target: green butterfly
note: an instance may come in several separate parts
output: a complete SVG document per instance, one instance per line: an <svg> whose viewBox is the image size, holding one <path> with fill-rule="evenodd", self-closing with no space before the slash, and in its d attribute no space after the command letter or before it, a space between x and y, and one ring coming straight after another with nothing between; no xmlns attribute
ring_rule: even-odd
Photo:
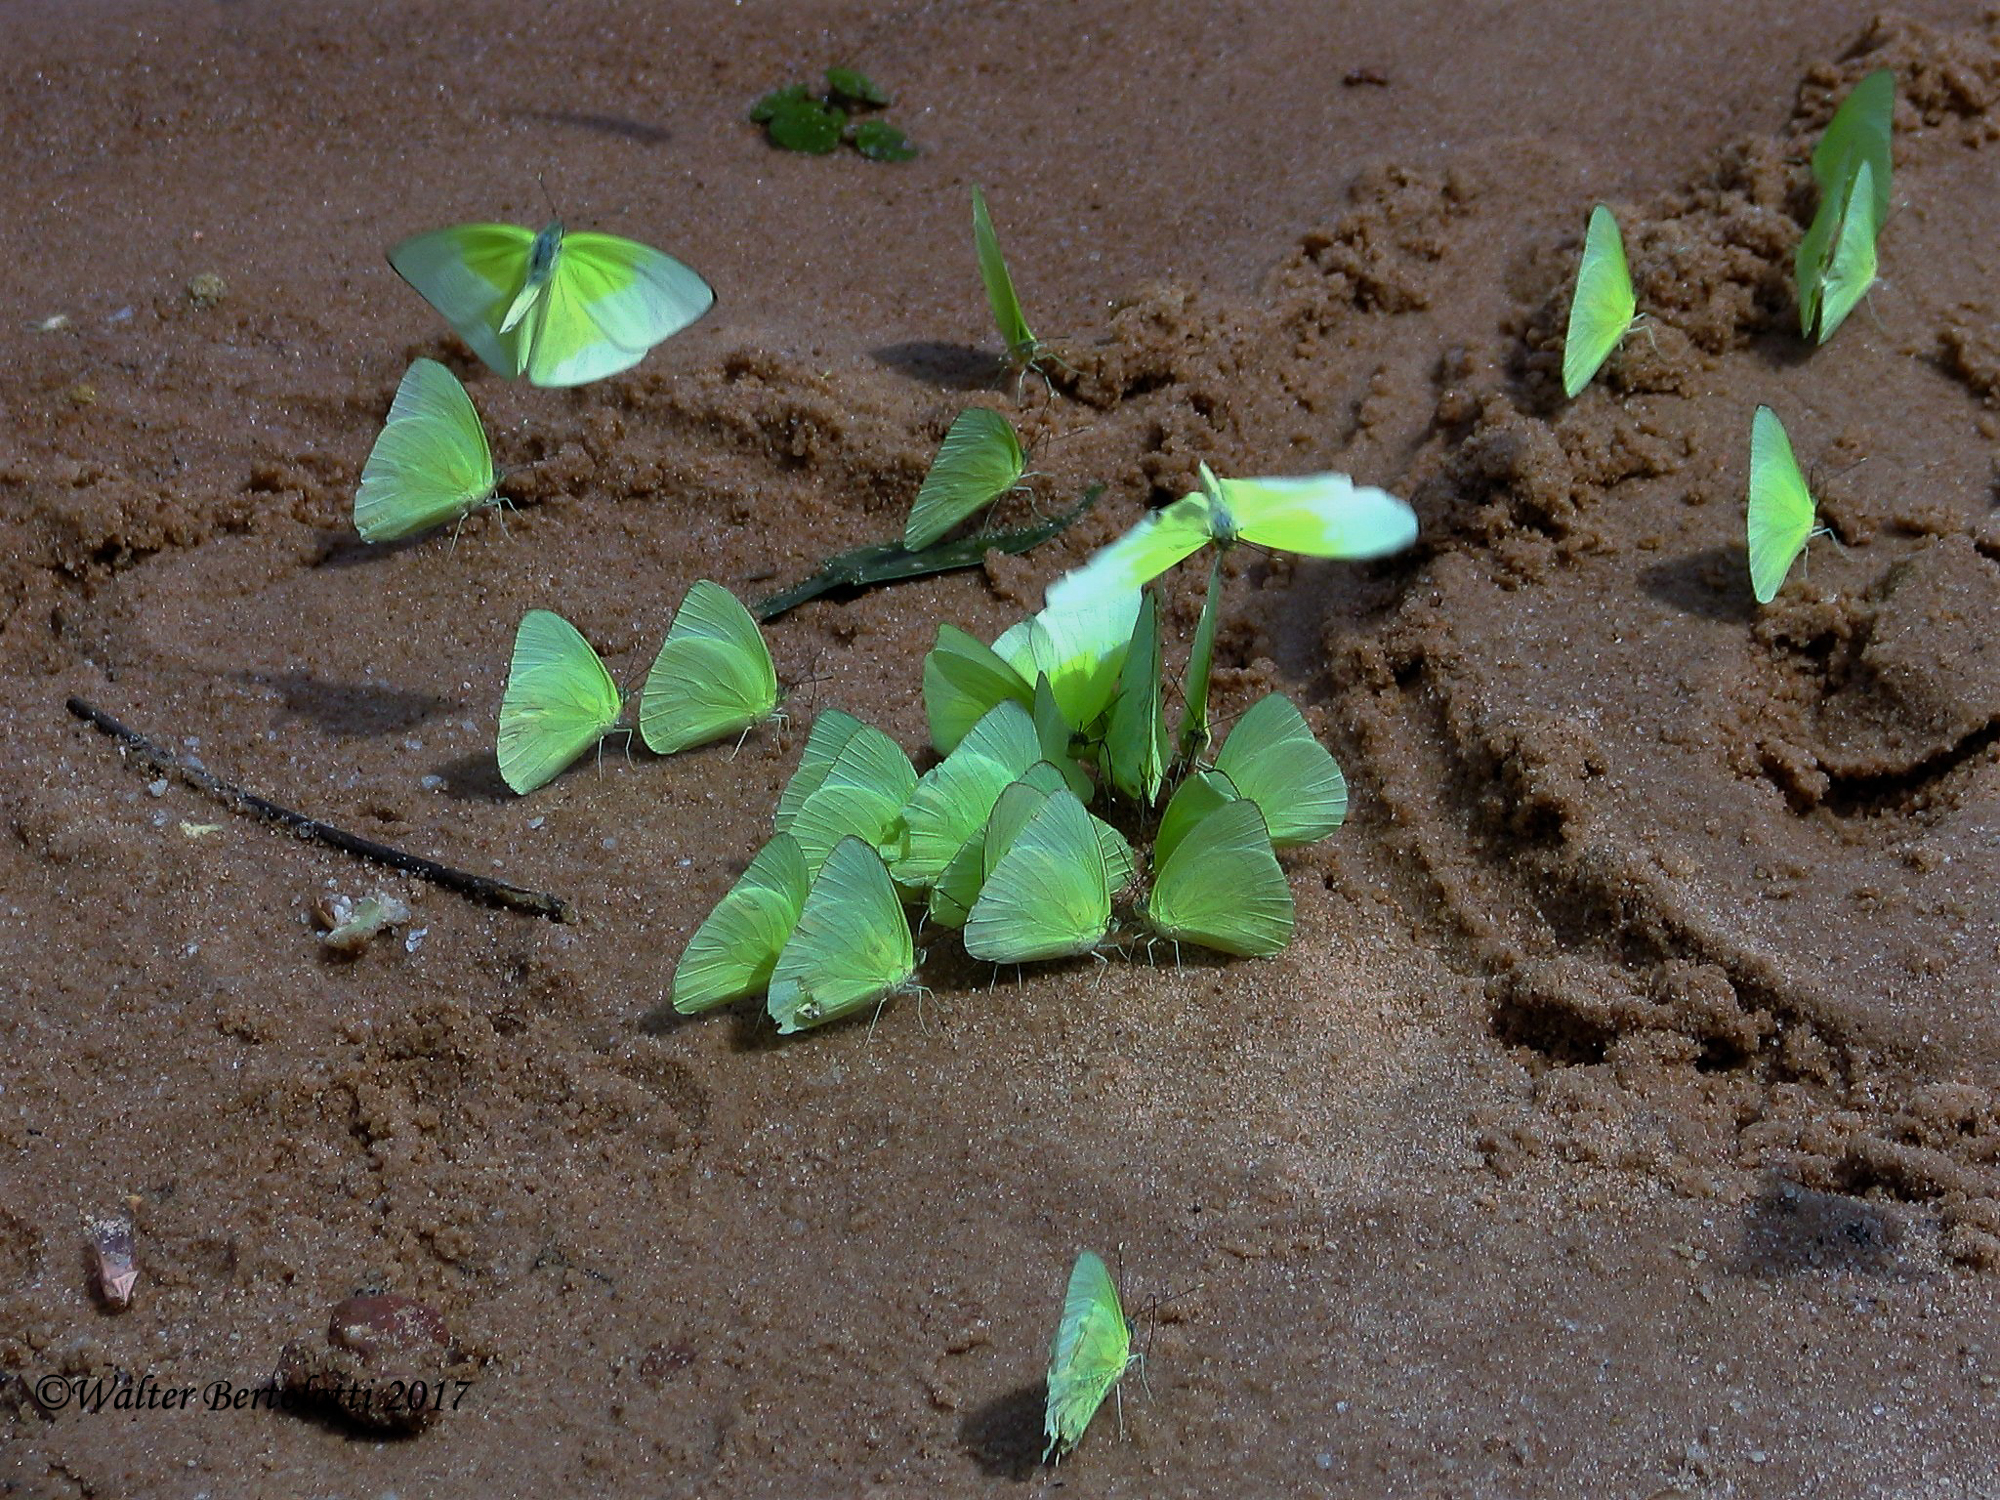
<svg viewBox="0 0 2000 1500"><path fill-rule="evenodd" d="M773 968L766 1007L782 1033L791 1033L835 1019L905 990L914 975L915 958L910 927L892 881L879 855L862 838L843 837L826 857L804 901L799 917Z"/></svg>
<svg viewBox="0 0 2000 1500"><path fill-rule="evenodd" d="M1131 1332L1109 1271L1100 1257L1087 1249L1078 1255L1069 1280L1062 1317L1053 1344L1047 1378L1044 1462L1070 1451L1081 1441L1093 1416L1132 1363L1141 1358L1130 1350Z"/></svg>
<svg viewBox="0 0 2000 1500"><path fill-rule="evenodd" d="M996 963L1016 963L1073 956L1095 951L1110 928L1112 885L1092 816L1066 787L1046 795L1024 825L999 841L1003 847L994 852L995 830L988 826L985 880L964 924L964 947L971 957Z"/></svg>
<svg viewBox="0 0 2000 1500"><path fill-rule="evenodd" d="M1225 775L1237 794L1257 803L1264 816L1273 848L1312 844L1340 826L1346 816L1348 793L1343 773L1332 756L1315 737L1297 707L1287 697L1273 693L1258 701L1238 720L1215 760L1215 770Z"/></svg>
<svg viewBox="0 0 2000 1500"><path fill-rule="evenodd" d="M672 977L671 998L675 1010L687 1015L766 990L775 965L800 916L811 885L802 852L793 838L780 834L763 847L690 938Z"/></svg>
<svg viewBox="0 0 2000 1500"><path fill-rule="evenodd" d="M923 695L933 746L941 753L950 754L978 722L1000 702L1011 700L1028 709L1034 702L1034 686L995 651L957 627L942 623L937 630L934 647L925 657L922 672Z"/></svg>
<svg viewBox="0 0 2000 1500"><path fill-rule="evenodd" d="M1882 68L1861 79L1836 111L1811 156L1811 172L1821 193L1818 211L1794 255L1802 334L1825 342L1875 277L1875 241L1888 214L1892 184L1891 140L1895 91L1894 71ZM1839 246L1847 246L1844 262Z"/></svg>
<svg viewBox="0 0 2000 1500"><path fill-rule="evenodd" d="M1769 407L1758 406L1753 418L1747 510L1748 557L1754 596L1761 606L1775 597L1794 562L1816 531L1816 507L1780 420Z"/></svg>
<svg viewBox="0 0 2000 1500"><path fill-rule="evenodd" d="M1289 945L1295 922L1293 899L1286 878L1274 855L1266 823L1257 803L1246 797L1219 797L1227 780L1190 777L1171 800L1155 839L1153 887L1137 915L1156 936L1178 943L1189 942L1238 956L1272 956ZM1175 809L1182 797L1220 803L1197 815Z"/></svg>
<svg viewBox="0 0 2000 1500"><path fill-rule="evenodd" d="M490 448L477 413L461 382L442 365L425 357L413 361L401 379L384 426L367 459L355 497L353 521L363 540L371 543L398 539L463 517L484 504L497 504L497 479Z"/></svg>
<svg viewBox="0 0 2000 1500"><path fill-rule="evenodd" d="M535 609L524 615L516 634L509 675L500 710L497 758L502 778L516 793L527 793L551 780L613 727L622 712L622 697L600 657L571 623L549 610Z"/></svg>
<svg viewBox="0 0 2000 1500"><path fill-rule="evenodd" d="M913 553L930 546L961 521L1021 484L1026 459L1018 435L1004 416L987 408L975 407L962 411L952 424L921 485L906 523L902 546Z"/></svg>
<svg viewBox="0 0 2000 1500"><path fill-rule="evenodd" d="M1877 245L1881 224L1877 211L1871 164L1863 160L1848 183L1835 195L1824 198L1813 227L1802 240L1795 268L1800 294L1802 329L1809 337L1817 324L1817 342L1825 343L1874 282L1878 270ZM1829 237L1818 232L1823 222L1832 226Z"/></svg>
<svg viewBox="0 0 2000 1500"><path fill-rule="evenodd" d="M824 781L834 762L848 742L868 726L841 710L833 709L819 714L813 724L798 767L781 792L773 817L774 833L787 832L804 802Z"/></svg>
<svg viewBox="0 0 2000 1500"><path fill-rule="evenodd" d="M1119 792L1150 807L1156 801L1167 771L1168 735L1164 712L1164 666L1157 592L1149 588L1145 593L1122 665L1120 682L1101 750L1100 765Z"/></svg>
<svg viewBox="0 0 2000 1500"><path fill-rule="evenodd" d="M1619 227L1609 207L1599 202L1589 216L1585 243L1571 305L1563 355L1563 379L1566 397L1573 398L1587 385L1636 320L1635 294Z"/></svg>
<svg viewBox="0 0 2000 1500"><path fill-rule="evenodd" d="M994 653L1009 663L1025 682L1046 675L1058 709L1074 731L1087 731L1111 705L1140 608L1140 595L1137 589L1092 595L1065 605L1052 605L1009 628L993 644Z"/></svg>
<svg viewBox="0 0 2000 1500"><path fill-rule="evenodd" d="M917 778L906 755L894 741L872 726L858 725L827 766L818 785L797 804L784 828L799 844L809 871L816 874L839 841L850 836L859 837L875 850L893 852L903 809L915 791Z"/></svg>
<svg viewBox="0 0 2000 1500"><path fill-rule="evenodd" d="M1076 795L1060 769L1047 761L1036 764L1000 794L986 820L983 834L967 840L934 884L928 900L928 918L944 927L963 928L991 873L1046 801L1058 794ZM1135 859L1129 843L1110 825L1091 815L1089 822L1098 844L1109 891L1115 894L1130 883L1135 872Z"/></svg>
<svg viewBox="0 0 2000 1500"><path fill-rule="evenodd" d="M1037 367L1041 346L1025 320L994 230L982 191L976 184L972 189L974 239L980 274L996 324L1007 346L1007 358L1014 367L1023 371Z"/></svg>
<svg viewBox="0 0 2000 1500"><path fill-rule="evenodd" d="M904 887L923 888L933 885L965 843L978 835L1003 790L1042 759L1040 740L1029 711L1010 698L992 708L946 758L922 776L902 812L900 851L891 862L891 873Z"/></svg>
<svg viewBox="0 0 2000 1500"><path fill-rule="evenodd" d="M641 737L655 753L668 754L743 732L777 714L778 684L768 647L751 613L726 589L708 580L698 580L689 588L647 676L641 696L639 722Z"/></svg>
<svg viewBox="0 0 2000 1500"><path fill-rule="evenodd" d="M633 367L653 346L697 320L715 302L712 288L690 268L648 246L607 234L565 231L558 220L537 233L512 224L462 224L402 240L388 252L391 266L436 308L488 367L509 379L525 375L536 386L575 386Z"/></svg>
<svg viewBox="0 0 2000 1500"><path fill-rule="evenodd" d="M1406 503L1378 489L1355 485L1347 475L1330 472L1293 478L1221 479L1205 464L1199 466L1201 489L1145 516L1124 535L1048 587L1048 611L1067 610L1129 594L1211 542L1224 550L1240 541L1305 555L1359 560L1383 556L1406 548L1416 539L1416 516Z"/></svg>

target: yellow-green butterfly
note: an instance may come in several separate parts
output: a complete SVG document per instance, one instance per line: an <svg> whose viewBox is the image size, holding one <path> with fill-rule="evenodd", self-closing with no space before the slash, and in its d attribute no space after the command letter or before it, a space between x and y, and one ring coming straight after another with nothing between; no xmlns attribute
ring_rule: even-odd
<svg viewBox="0 0 2000 1500"><path fill-rule="evenodd" d="M774 833L787 832L804 801L823 783L834 762L848 742L868 726L842 710L830 709L818 715L813 724L798 767L781 792L773 817Z"/></svg>
<svg viewBox="0 0 2000 1500"><path fill-rule="evenodd" d="M1369 559L1403 550L1416 539L1416 515L1405 502L1378 489L1355 485L1347 475L1332 472L1289 478L1222 479L1204 463L1200 467L1200 490L1146 515L1124 535L1048 587L1046 613L1077 609L1094 602L1127 596L1206 544L1226 548L1241 541L1315 557Z"/></svg>
<svg viewBox="0 0 2000 1500"><path fill-rule="evenodd" d="M1893 186L1891 140L1895 90L1894 72L1882 68L1861 79L1836 111L1811 156L1811 172L1820 191L1820 205L1794 256L1802 334L1824 343L1875 278L1875 242L1886 219Z"/></svg>
<svg viewBox="0 0 2000 1500"><path fill-rule="evenodd" d="M950 754L978 722L997 704L1010 699L1028 708L1035 702L1033 684L994 650L957 627L942 623L937 630L934 647L925 657L922 673L923 693L933 746L941 753Z"/></svg>
<svg viewBox="0 0 2000 1500"><path fill-rule="evenodd" d="M825 1023L897 993L908 987L914 973L915 957L910 927L890 876L877 852L858 837L844 837L833 847L813 881L797 921L772 971L766 1007L783 1034Z"/></svg>
<svg viewBox="0 0 2000 1500"><path fill-rule="evenodd" d="M817 875L827 857L844 837L860 836L873 850L895 852L894 838L904 808L915 790L917 778L907 756L891 738L871 726L858 725L825 769L818 785L798 803L784 829L798 842L809 871Z"/></svg>
<svg viewBox="0 0 2000 1500"><path fill-rule="evenodd" d="M516 225L464 224L417 235L396 244L387 255L393 268L436 308L488 367L509 379L524 375L537 386L572 386L600 379L635 365L652 347L701 317L715 301L711 287L689 267L641 243L602 233L566 233L559 220L536 232Z"/></svg>
<svg viewBox="0 0 2000 1500"><path fill-rule="evenodd" d="M1040 740L1030 712L1010 698L992 708L946 758L921 777L901 814L902 830L899 854L891 862L891 873L902 885L919 888L931 887L967 841L979 834L1002 791L1042 758Z"/></svg>
<svg viewBox="0 0 2000 1500"><path fill-rule="evenodd" d="M1211 778L1189 778L1171 799L1155 841L1153 886L1137 914L1156 936L1175 942L1189 942L1238 956L1271 956L1290 944L1295 918L1291 890L1275 857L1263 814L1255 801L1240 795L1196 816L1178 813L1174 805L1184 796L1213 803L1221 787Z"/></svg>
<svg viewBox="0 0 2000 1500"><path fill-rule="evenodd" d="M773 969L799 918L811 884L800 847L787 835L780 834L768 842L695 931L672 974L671 1001L676 1010L687 1015L766 990Z"/></svg>
<svg viewBox="0 0 2000 1500"><path fill-rule="evenodd" d="M995 233L982 191L976 184L972 189L974 239L980 273L996 324L1007 346L1007 357L1011 364L1022 370L1034 368L1038 360L1040 345L1025 319Z"/></svg>
<svg viewBox="0 0 2000 1500"><path fill-rule="evenodd" d="M384 426L366 461L354 501L353 522L364 542L395 540L463 517L482 505L496 503L497 479L487 438L472 402L457 378L438 362L421 357L412 362L401 379Z"/></svg>
<svg viewBox="0 0 2000 1500"><path fill-rule="evenodd" d="M1111 704L1141 606L1137 586L1128 589L1095 593L1061 605L1052 605L1009 628L993 644L994 653L1009 663L1026 682L1046 675L1056 703L1069 725L1080 732L1089 729Z"/></svg>
<svg viewBox="0 0 2000 1500"><path fill-rule="evenodd" d="M501 776L516 793L525 793L551 780L613 727L623 707L618 688L598 655L571 623L549 610L535 609L524 615L516 634L509 675L500 710L497 756Z"/></svg>
<svg viewBox="0 0 2000 1500"><path fill-rule="evenodd" d="M1803 331L1823 343L1837 329L1873 283L1878 270L1877 243L1881 225L1877 215L1872 165L1863 159L1850 180L1824 202L1813 229L1802 240L1795 269L1799 287ZM1830 241L1815 233L1823 219L1833 225Z"/></svg>
<svg viewBox="0 0 2000 1500"><path fill-rule="evenodd" d="M964 925L964 947L971 957L995 963L1016 963L1080 955L1097 949L1110 926L1112 886L1093 818L1066 787L1048 794L1020 829L1000 838L1003 848L994 853L995 830L989 827L985 879Z"/></svg>
<svg viewBox="0 0 2000 1500"><path fill-rule="evenodd" d="M1093 1416L1137 1356L1130 1350L1131 1330L1122 1310L1113 1280L1101 1257L1086 1249L1079 1254L1070 1274L1062 1316L1053 1344L1047 1378L1044 1461L1061 1456L1079 1444Z"/></svg>
<svg viewBox="0 0 2000 1500"><path fill-rule="evenodd" d="M776 715L779 689L769 650L751 613L726 588L704 579L690 586L644 683L639 710L640 735L649 748L660 754L670 754L744 731Z"/></svg>
<svg viewBox="0 0 2000 1500"><path fill-rule="evenodd" d="M1237 794L1257 803L1264 816L1273 848L1308 844L1326 836L1343 823L1349 798L1344 776L1334 758L1317 740L1297 707L1285 696L1273 693L1258 701L1236 722L1215 761L1215 770L1226 776Z"/></svg>
<svg viewBox="0 0 2000 1500"><path fill-rule="evenodd" d="M958 523L1020 484L1026 460L1018 435L1004 416L987 408L974 407L961 412L953 422L920 488L906 522L903 547L914 552L930 546Z"/></svg>
<svg viewBox="0 0 2000 1500"><path fill-rule="evenodd" d="M1060 793L1076 794L1060 768L1046 761L1036 764L1001 792L986 820L982 835L967 840L934 884L928 900L929 919L947 927L964 927L989 875L1001 861L1014 840L1051 796ZM1109 890L1114 894L1130 884L1136 869L1132 849L1119 832L1093 815L1088 819L1097 840Z"/></svg>
<svg viewBox="0 0 2000 1500"><path fill-rule="evenodd" d="M1748 563L1756 602L1766 604L1777 594L1789 570L1816 531L1816 507L1781 422L1769 407L1759 406L1753 417L1747 508Z"/></svg>
<svg viewBox="0 0 2000 1500"><path fill-rule="evenodd" d="M1609 207L1599 202L1591 212L1570 311L1563 356L1563 378L1566 397L1574 398L1589 382L1635 321L1636 301L1619 227Z"/></svg>
<svg viewBox="0 0 2000 1500"><path fill-rule="evenodd" d="M1157 592L1149 588L1145 594L1122 666L1120 680L1102 747L1101 766L1119 792L1150 807L1156 801L1168 767L1168 732L1164 715L1163 653Z"/></svg>

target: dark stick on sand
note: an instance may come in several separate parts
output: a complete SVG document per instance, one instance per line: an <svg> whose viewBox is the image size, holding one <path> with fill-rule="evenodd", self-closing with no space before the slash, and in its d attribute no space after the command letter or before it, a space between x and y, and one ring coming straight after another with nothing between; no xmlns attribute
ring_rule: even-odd
<svg viewBox="0 0 2000 1500"><path fill-rule="evenodd" d="M197 768L86 701L74 696L67 698L68 710L135 753L157 771L173 775L238 811L250 812L303 838L413 875L475 900L564 922L569 908L561 898L453 868L359 836L273 803Z"/></svg>

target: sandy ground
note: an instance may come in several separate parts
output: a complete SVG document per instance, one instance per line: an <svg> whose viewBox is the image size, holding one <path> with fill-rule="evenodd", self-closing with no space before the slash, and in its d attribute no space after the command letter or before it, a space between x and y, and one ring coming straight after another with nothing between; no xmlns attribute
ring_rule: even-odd
<svg viewBox="0 0 2000 1500"><path fill-rule="evenodd" d="M38 1496L943 1494L2000 1497L2000 646L1997 495L2000 25L1966 6L1751 5L859 4L244 4L10 3L0 8L1 389L12 431L0 472L0 1333L0 1485ZM1289 860L1301 932L1278 961L1047 966L1014 982L933 943L926 1005L781 1043L751 1010L682 1023L660 1009L679 946L755 848L814 711L842 706L921 747L920 658L939 620L992 636L1204 458L1235 474L1339 467L1411 498L1424 528L1413 553L1369 567L1239 559L1216 686L1225 713L1278 686L1304 700L1355 788L1349 826ZM1053 506L1101 480L1106 500L1061 543L975 572L803 607L770 631L794 717L731 751L603 757L523 800L498 782L492 735L513 627L527 607L559 608L632 680L695 576L757 595L897 528L937 439L971 401L1015 416ZM552 200L568 221L657 243L715 283L718 310L624 376L572 392L486 375L381 258L403 234L471 218L541 223ZM327 1414L51 1409L46 1378L253 1387L360 1291L417 1297L444 1315L468 1387L421 1436L384 1441ZM403 367L422 353L468 377L519 509L403 545L363 547L347 524L355 479ZM1843 89L1877 65L1899 72L1895 207L1872 300L1822 349L1796 339L1789 258L1813 203L1803 156ZM266 795L380 840L568 897L572 924L492 911L300 843L141 769L62 709L75 693ZM1149 1368L1057 1471L1039 1466L1043 1368L1070 1259L1089 1244L1122 1265ZM837 62L877 76L924 155L902 167L774 153L742 116L759 93ZM1750 411L1779 409L1834 528L1771 607L1751 603L1740 540ZM1617 208L1651 324L1573 404L1557 388L1561 320L1587 209ZM966 195L985 185L1031 319L1070 361L1054 392L1005 380L971 260ZM328 960L310 918L322 896L381 888L411 901L422 939ZM142 1278L127 1312L92 1298L80 1219L130 1209ZM1199 585L1172 585L1170 664L1183 659Z"/></svg>

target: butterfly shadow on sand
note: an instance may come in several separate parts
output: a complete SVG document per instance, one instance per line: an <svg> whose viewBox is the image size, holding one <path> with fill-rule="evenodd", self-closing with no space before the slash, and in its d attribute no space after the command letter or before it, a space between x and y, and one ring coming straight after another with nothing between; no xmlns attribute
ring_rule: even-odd
<svg viewBox="0 0 2000 1500"><path fill-rule="evenodd" d="M1045 1441L1044 1422L1048 1389L1046 1381L1039 1380L1010 1391L969 1411L960 1422L958 1434L961 1446L985 1475L1024 1483L1039 1473Z"/></svg>
<svg viewBox="0 0 2000 1500"><path fill-rule="evenodd" d="M1012 366L989 351L968 345L936 340L915 340L872 348L868 353L879 363L934 388L953 391L990 390L1009 373Z"/></svg>
<svg viewBox="0 0 2000 1500"><path fill-rule="evenodd" d="M1746 545L1731 543L1652 563L1641 570L1641 587L1650 598L1680 613L1722 623L1745 625L1755 618L1756 605L1748 584Z"/></svg>

